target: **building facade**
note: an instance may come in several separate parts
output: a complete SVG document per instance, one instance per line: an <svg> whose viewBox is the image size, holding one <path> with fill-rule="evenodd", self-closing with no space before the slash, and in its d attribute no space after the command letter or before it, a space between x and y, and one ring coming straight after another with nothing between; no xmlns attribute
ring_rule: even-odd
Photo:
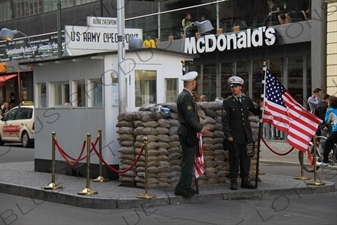
<svg viewBox="0 0 337 225"><path fill-rule="evenodd" d="M218 36L236 35L270 27L275 28L275 38L276 42L272 45L262 45L246 47L240 47L223 50L216 49L208 52L196 52L200 57L184 65L186 70L195 70L200 73L197 91L200 95L204 95L208 101L212 101L217 97L225 97L230 91L226 82L227 78L234 74L244 77L246 90L253 99L258 99L262 89L262 65L265 61L268 67L280 80L293 96L306 107L306 101L315 87L320 87L324 93L334 94L336 87L336 67L335 34L336 12L335 1L313 0L294 1L305 6L300 10L309 11L306 19L298 14L289 22L281 24L277 16L271 19L265 28L264 21L268 13L268 6L264 0L200 0L196 1L182 0L150 1L139 1L125 0L125 28L142 28L144 40L157 39L157 47L187 53L183 47L189 37L184 38L185 31L182 27L182 20L188 12L192 15L191 22L202 21L202 16L210 21L215 29L209 33ZM60 20L62 29L67 25L81 26L86 25L86 16L117 17L117 1L73 0L61 1L61 17L57 16L57 1L41 0L5 0L0 3L1 16L0 21L0 28L16 29L30 37L31 43L23 36L18 36L12 44L0 40L1 76L5 81L0 89L0 98L6 100L11 92L17 93L20 100L33 100L34 89L32 80L34 68L19 66L20 60L34 57L40 59L45 59L49 57L57 57L57 20ZM280 14L285 13L290 10L291 1L283 0L275 0L280 9ZM14 74L18 76L7 80L3 77ZM64 37L62 32L62 46L66 45ZM197 28L193 27L192 32L198 32ZM288 8L284 8L284 3L288 4Z"/></svg>
<svg viewBox="0 0 337 225"><path fill-rule="evenodd" d="M337 94L337 16L336 12L337 8L337 1L335 0L330 0L332 1L327 1L327 13L328 17L327 22L327 93L335 95Z"/></svg>

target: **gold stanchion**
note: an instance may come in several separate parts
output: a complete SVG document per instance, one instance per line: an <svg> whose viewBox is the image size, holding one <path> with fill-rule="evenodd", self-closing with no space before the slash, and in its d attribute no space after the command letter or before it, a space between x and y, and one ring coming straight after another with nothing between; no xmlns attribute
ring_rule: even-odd
<svg viewBox="0 0 337 225"><path fill-rule="evenodd" d="M319 186L325 185L325 183L320 181L317 181L317 171L316 158L316 154L317 138L315 134L314 139L314 152L313 157L314 173L314 182L307 183L308 185L312 185Z"/></svg>
<svg viewBox="0 0 337 225"><path fill-rule="evenodd" d="M312 178L306 177L304 175L304 167L303 162L304 164L304 158L303 160L304 153L302 153L301 156L300 161L301 159L301 176L299 177L294 177L294 179L299 180L309 180Z"/></svg>
<svg viewBox="0 0 337 225"><path fill-rule="evenodd" d="M52 179L51 183L47 186L44 186L45 191L46 190L50 190L61 189L63 188L63 186L57 185L55 182L55 140L56 132L52 132L52 160L51 164L52 163L51 167L52 173Z"/></svg>
<svg viewBox="0 0 337 225"><path fill-rule="evenodd" d="M91 140L91 135L89 132L87 135L87 162L86 179L86 188L80 192L77 193L80 195L89 195L98 194L98 192L90 189L90 158Z"/></svg>
<svg viewBox="0 0 337 225"><path fill-rule="evenodd" d="M151 199L156 197L156 196L152 194L148 194L148 177L147 173L148 165L148 151L147 146L148 140L145 136L144 140L144 144L143 146L145 149L144 148L145 152L145 179L144 177L145 181L145 194L141 194L137 195L137 198L146 199Z"/></svg>
<svg viewBox="0 0 337 225"><path fill-rule="evenodd" d="M106 182L110 180L105 178L104 178L102 174L103 173L102 170L102 162L103 161L99 160L99 175L95 180L94 178L93 182ZM98 130L99 144L99 153L102 157L102 138L101 133L102 135L102 130L100 129Z"/></svg>

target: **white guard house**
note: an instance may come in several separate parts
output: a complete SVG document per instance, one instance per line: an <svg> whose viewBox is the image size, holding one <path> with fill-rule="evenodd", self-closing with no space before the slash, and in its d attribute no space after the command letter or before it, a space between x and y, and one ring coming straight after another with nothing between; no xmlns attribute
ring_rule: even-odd
<svg viewBox="0 0 337 225"><path fill-rule="evenodd" d="M52 132L56 132L56 139L63 150L70 156L76 159L80 154L84 142L89 132L94 143L98 135L98 130L102 129L103 158L112 166L119 169L119 144L117 140L116 125L119 112L118 79L118 56L117 52L106 52L77 56L70 56L54 59L41 60L33 62L22 62L21 65L32 65L34 69L34 76L35 132L35 171L51 172L52 142ZM191 60L198 56L159 49L140 48L126 51L124 59L121 63L125 80L126 100L126 111L137 111L142 104L157 103L162 103L175 101L178 95L183 88L183 83L180 79L182 75L182 59ZM77 166L72 167L67 164L56 146L55 154L56 164L56 173L80 176L86 176L86 159L82 160ZM99 176L99 159L93 152L90 160L91 164L90 177L94 178ZM103 176L110 179L117 179L118 175L114 173L103 165ZM83 155L87 155L85 149Z"/></svg>

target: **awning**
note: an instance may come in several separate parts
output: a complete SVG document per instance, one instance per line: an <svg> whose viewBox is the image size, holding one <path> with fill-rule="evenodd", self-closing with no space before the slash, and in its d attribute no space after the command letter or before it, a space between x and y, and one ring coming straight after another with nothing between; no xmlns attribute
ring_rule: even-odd
<svg viewBox="0 0 337 225"><path fill-rule="evenodd" d="M5 83L6 81L11 79L17 76L19 74L10 74L6 75L0 76L0 86L5 86Z"/></svg>

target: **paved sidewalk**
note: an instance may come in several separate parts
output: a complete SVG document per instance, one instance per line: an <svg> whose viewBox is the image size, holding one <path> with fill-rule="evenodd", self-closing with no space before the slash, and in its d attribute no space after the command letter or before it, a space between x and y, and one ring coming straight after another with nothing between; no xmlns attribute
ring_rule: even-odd
<svg viewBox="0 0 337 225"><path fill-rule="evenodd" d="M137 188L126 187L120 186L120 181L112 181L100 183L90 181L90 189L98 192L98 194L87 196L77 194L86 188L86 179L71 176L56 174L56 183L64 187L58 190L44 190L43 187L48 185L51 181L51 173L34 172L34 162L25 162L23 163L0 163L0 192L42 200L80 207L105 209L110 208L132 208L141 207L145 204L156 205L163 205L214 200L239 199L284 194L288 195L295 194L322 193L335 191L335 183L324 181L325 185L321 186L307 185L305 181L296 180L292 177L267 174L259 176L261 180L258 185L258 189L254 190L244 189L239 188L236 192L229 190L229 184L224 184L208 186L199 186L200 194L196 195L190 199L175 196L173 188L157 190L149 190L148 194L157 196L149 200L136 198L140 194L145 194L145 190ZM286 156L280 156L276 155L269 150L265 148L263 143L261 143L261 162L276 163L288 163L299 164L297 158L297 150ZM290 148L285 142L269 142L271 146L280 152L287 152Z"/></svg>

